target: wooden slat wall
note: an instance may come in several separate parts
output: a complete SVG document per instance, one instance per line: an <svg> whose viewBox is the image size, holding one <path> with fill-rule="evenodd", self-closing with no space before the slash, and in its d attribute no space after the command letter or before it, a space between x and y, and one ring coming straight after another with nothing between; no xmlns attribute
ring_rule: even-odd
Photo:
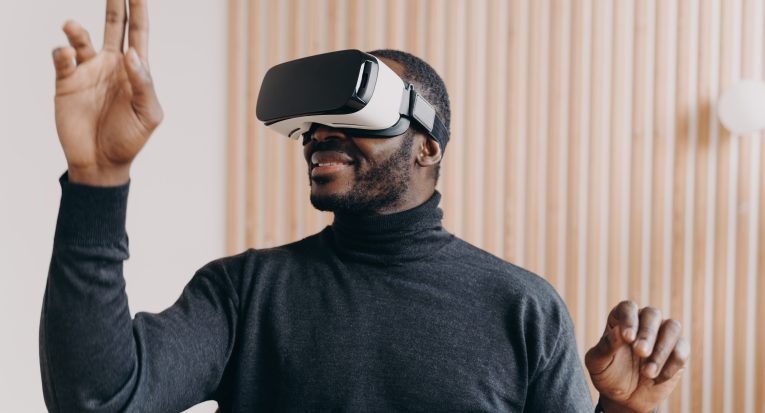
<svg viewBox="0 0 765 413"><path fill-rule="evenodd" d="M765 306L759 302L765 291L765 135L733 136L719 126L714 110L716 98L737 78L762 79L765 69L765 0L229 0L230 39L227 251L277 245L317 232L332 218L311 208L300 144L274 135L254 119L254 108L261 79L267 67L292 58L343 48L402 48L427 59L445 78L453 101L452 136L440 180L446 228L480 247L547 277L566 300L576 325L580 354L599 337L608 309L624 298L656 306L684 323L693 348L692 360L681 385L662 410L670 412L765 412Z"/></svg>

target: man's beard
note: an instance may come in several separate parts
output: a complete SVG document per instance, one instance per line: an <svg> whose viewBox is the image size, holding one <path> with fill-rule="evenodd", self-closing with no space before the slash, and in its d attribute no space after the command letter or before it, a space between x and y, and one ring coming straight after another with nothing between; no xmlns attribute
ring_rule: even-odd
<svg viewBox="0 0 765 413"><path fill-rule="evenodd" d="M318 196L311 194L310 199L314 207L322 211L331 211L337 213L364 215L373 214L396 205L402 198L409 184L411 173L410 165L411 149L414 141L408 133L404 138L399 148L386 160L377 164L372 164L366 172L358 173L359 163L354 163L353 167L357 173L351 188L346 193ZM311 185L321 184L321 180L316 178L316 182L311 181Z"/></svg>

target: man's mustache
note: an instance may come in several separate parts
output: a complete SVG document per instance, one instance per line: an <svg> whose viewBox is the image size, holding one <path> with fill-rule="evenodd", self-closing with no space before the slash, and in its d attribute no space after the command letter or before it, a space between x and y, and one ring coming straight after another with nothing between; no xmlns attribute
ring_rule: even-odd
<svg viewBox="0 0 765 413"><path fill-rule="evenodd" d="M333 139L326 140L314 143L311 153L319 151L331 151L344 153L350 155L349 151L345 149L343 144L339 140Z"/></svg>

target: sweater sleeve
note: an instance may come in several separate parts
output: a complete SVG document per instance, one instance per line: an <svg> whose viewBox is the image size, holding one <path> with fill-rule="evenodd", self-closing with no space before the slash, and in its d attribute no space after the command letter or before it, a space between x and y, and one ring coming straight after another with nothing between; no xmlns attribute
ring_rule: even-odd
<svg viewBox="0 0 765 413"><path fill-rule="evenodd" d="M128 258L128 242L125 226L128 186L101 188L69 183L66 174L61 179L62 195L40 324L40 357L44 396L49 410L55 412L111 412L120 411L165 412L181 411L197 403L214 398L235 341L237 297L225 267L219 262L210 263L196 273L175 304L159 314L139 313L131 320L123 275L123 261Z"/></svg>
<svg viewBox="0 0 765 413"><path fill-rule="evenodd" d="M530 381L524 412L565 412L590 413L594 411L593 405L586 381L585 376L578 354L573 324L564 304L556 294L556 299L551 311L543 317L535 317L535 323L543 327L540 332L542 345L540 350L543 355Z"/></svg>

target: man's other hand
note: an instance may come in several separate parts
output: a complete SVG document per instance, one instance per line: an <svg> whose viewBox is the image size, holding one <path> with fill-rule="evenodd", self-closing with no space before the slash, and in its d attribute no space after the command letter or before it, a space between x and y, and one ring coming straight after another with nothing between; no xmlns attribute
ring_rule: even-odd
<svg viewBox="0 0 765 413"><path fill-rule="evenodd" d="M690 352L688 341L682 337L682 328L680 323L672 319L663 319L660 311L649 306L639 310L636 304L630 301L624 301L617 305L609 314L606 328L600 341L586 353L585 362L595 388L600 392L601 404L606 413L617 412L650 412L672 393L681 377Z"/></svg>
<svg viewBox="0 0 765 413"><path fill-rule="evenodd" d="M130 0L130 18L128 22L125 0L107 0L106 17L103 48L98 52L94 49L88 33L82 26L70 20L62 27L71 46L54 49L53 56L56 74L55 119L59 137L67 161L70 181L99 186L119 185L128 181L130 164L161 121L163 113L155 92L148 66L148 14L146 0ZM126 25L128 29L128 52L123 48Z"/></svg>

